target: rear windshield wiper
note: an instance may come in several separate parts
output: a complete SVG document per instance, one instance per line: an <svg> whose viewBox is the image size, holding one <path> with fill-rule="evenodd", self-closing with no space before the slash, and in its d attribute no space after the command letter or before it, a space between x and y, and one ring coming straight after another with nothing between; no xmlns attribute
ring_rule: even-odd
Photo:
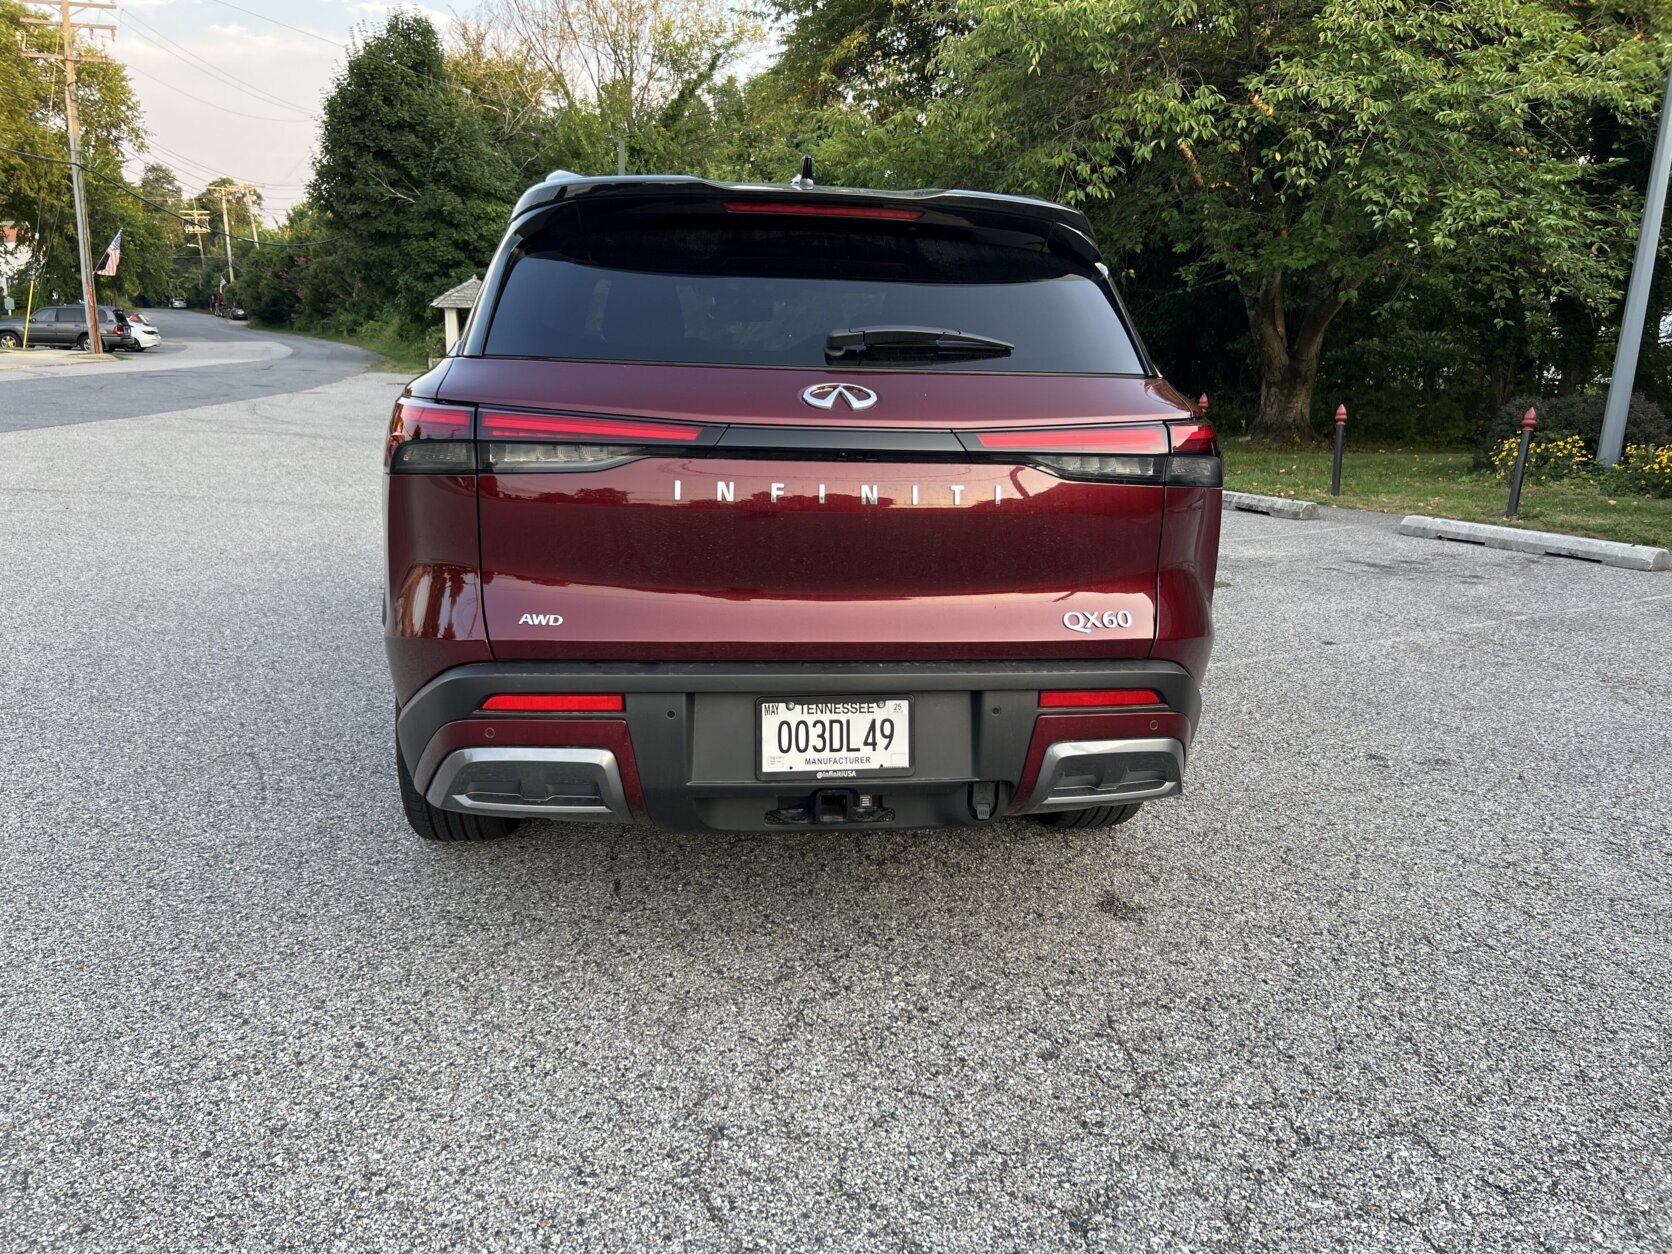
<svg viewBox="0 0 1672 1254"><path fill-rule="evenodd" d="M895 361L968 360L1008 356L1015 346L999 339L940 328L905 326L873 326L832 330L827 337L825 353L828 362L846 360Z"/></svg>

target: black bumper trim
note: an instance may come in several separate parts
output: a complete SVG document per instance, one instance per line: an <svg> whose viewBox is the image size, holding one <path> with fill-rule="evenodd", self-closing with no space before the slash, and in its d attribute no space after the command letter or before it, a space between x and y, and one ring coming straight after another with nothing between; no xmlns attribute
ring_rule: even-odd
<svg viewBox="0 0 1672 1254"><path fill-rule="evenodd" d="M933 807L926 800L917 825L940 825L952 805L951 794L965 794L973 782L998 781L1004 794L997 812L1003 815L1022 768L1039 710L1035 693L1048 688L1153 688L1195 728L1201 706L1196 680L1175 663L1146 660L1107 661L770 663L501 662L472 664L449 670L428 683L400 712L397 727L400 750L409 767L417 764L436 732L445 724L472 717L492 694L540 691L623 693L639 779L652 821L671 830L706 830L740 823L739 798L757 799L763 816L778 796L812 789L814 784L703 776L694 728L706 696L712 709L715 696L817 694L969 694L953 721L968 738L961 771L934 772L909 779L872 781L870 789L898 795L943 794ZM718 743L706 734L703 746Z"/></svg>

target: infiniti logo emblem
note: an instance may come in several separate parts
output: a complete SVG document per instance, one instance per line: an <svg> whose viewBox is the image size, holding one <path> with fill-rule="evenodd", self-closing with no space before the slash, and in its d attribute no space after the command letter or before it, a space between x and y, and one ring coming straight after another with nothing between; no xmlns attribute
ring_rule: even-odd
<svg viewBox="0 0 1672 1254"><path fill-rule="evenodd" d="M811 386L802 391L801 399L810 406L824 410L833 410L838 399L845 401L849 409L855 411L865 410L875 405L878 399L877 393L865 387L851 384L822 383Z"/></svg>

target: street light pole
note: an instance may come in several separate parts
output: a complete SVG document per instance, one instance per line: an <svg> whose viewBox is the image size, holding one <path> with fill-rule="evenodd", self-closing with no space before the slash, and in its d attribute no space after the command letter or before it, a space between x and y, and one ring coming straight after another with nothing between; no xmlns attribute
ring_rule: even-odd
<svg viewBox="0 0 1672 1254"><path fill-rule="evenodd" d="M1643 217L1625 305L1596 460L1605 465L1617 465L1623 453L1628 405L1635 381L1640 346L1659 241L1669 175L1672 170L1672 66L1669 66L1667 85L1652 159Z"/></svg>

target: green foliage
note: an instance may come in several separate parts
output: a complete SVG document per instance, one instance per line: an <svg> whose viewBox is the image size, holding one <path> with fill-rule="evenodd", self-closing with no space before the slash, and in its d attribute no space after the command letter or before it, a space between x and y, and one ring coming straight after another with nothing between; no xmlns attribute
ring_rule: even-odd
<svg viewBox="0 0 1672 1254"><path fill-rule="evenodd" d="M9 148L58 160L54 163L0 151L0 221L14 223L33 257L21 280L37 282L37 299L77 300L81 288L70 172L62 76L53 63L27 57L24 52L56 50L58 34L22 20L31 13L13 0L0 0L0 139ZM124 249L117 276L94 283L100 300L128 304L134 295L167 285L172 245L160 220L133 197L122 175L123 148L142 147L138 103L122 65L88 61L80 66L78 102L90 234L89 247L95 268L117 230L123 231Z"/></svg>
<svg viewBox="0 0 1672 1254"><path fill-rule="evenodd" d="M1599 393L1543 398L1532 396L1517 396L1498 409L1480 431L1478 461L1483 464L1505 440L1518 441L1524 415L1530 407L1537 412L1536 437L1539 443L1552 444L1571 437L1591 458L1596 453L1605 415L1606 395ZM1626 439L1627 443L1658 445L1672 441L1672 425L1663 409L1640 393L1631 396L1627 410Z"/></svg>
<svg viewBox="0 0 1672 1254"><path fill-rule="evenodd" d="M511 165L494 147L482 118L452 87L436 29L422 17L398 11L353 53L328 99L310 198L333 233L342 236L338 293L349 311L363 317L392 315L417 331L433 321L430 299L486 264L502 230L513 195Z"/></svg>
<svg viewBox="0 0 1672 1254"><path fill-rule="evenodd" d="M937 92L935 60L944 39L970 24L953 0L772 0L770 7L782 18L792 19L775 71L782 80L787 94L810 103L860 108L870 116L882 116L902 108L910 109Z"/></svg>
<svg viewBox="0 0 1672 1254"><path fill-rule="evenodd" d="M1155 283L1164 309L1152 347L1175 348L1203 385L1242 387L1258 397L1257 431L1303 439L1334 405L1313 406L1327 331L1362 306L1395 312L1375 327L1355 318L1354 333L1438 349L1397 382L1436 414L1465 412L1507 395L1509 381L1546 361L1581 382L1595 367L1594 345L1618 291L1642 176L1622 182L1616 167L1658 99L1665 53L1648 35L1670 7L1662 0L1607 6L1551 0L1282 0L970 0L913 107L870 103L876 93L855 73L827 90L820 163L848 183L987 186L1075 203L1087 212L1129 289ZM785 47L835 47L828 22L868 6L848 1L785 6L799 17ZM847 50L826 65L871 64L894 46L878 35L875 47ZM1204 327L1217 336L1218 361L1207 359ZM1359 382L1350 361L1334 372L1343 382ZM1446 419L1461 435L1474 423Z"/></svg>
<svg viewBox="0 0 1672 1254"><path fill-rule="evenodd" d="M1672 498L1672 445L1659 446L1634 444L1626 446L1620 465L1612 472L1620 490L1637 495L1659 499Z"/></svg>

